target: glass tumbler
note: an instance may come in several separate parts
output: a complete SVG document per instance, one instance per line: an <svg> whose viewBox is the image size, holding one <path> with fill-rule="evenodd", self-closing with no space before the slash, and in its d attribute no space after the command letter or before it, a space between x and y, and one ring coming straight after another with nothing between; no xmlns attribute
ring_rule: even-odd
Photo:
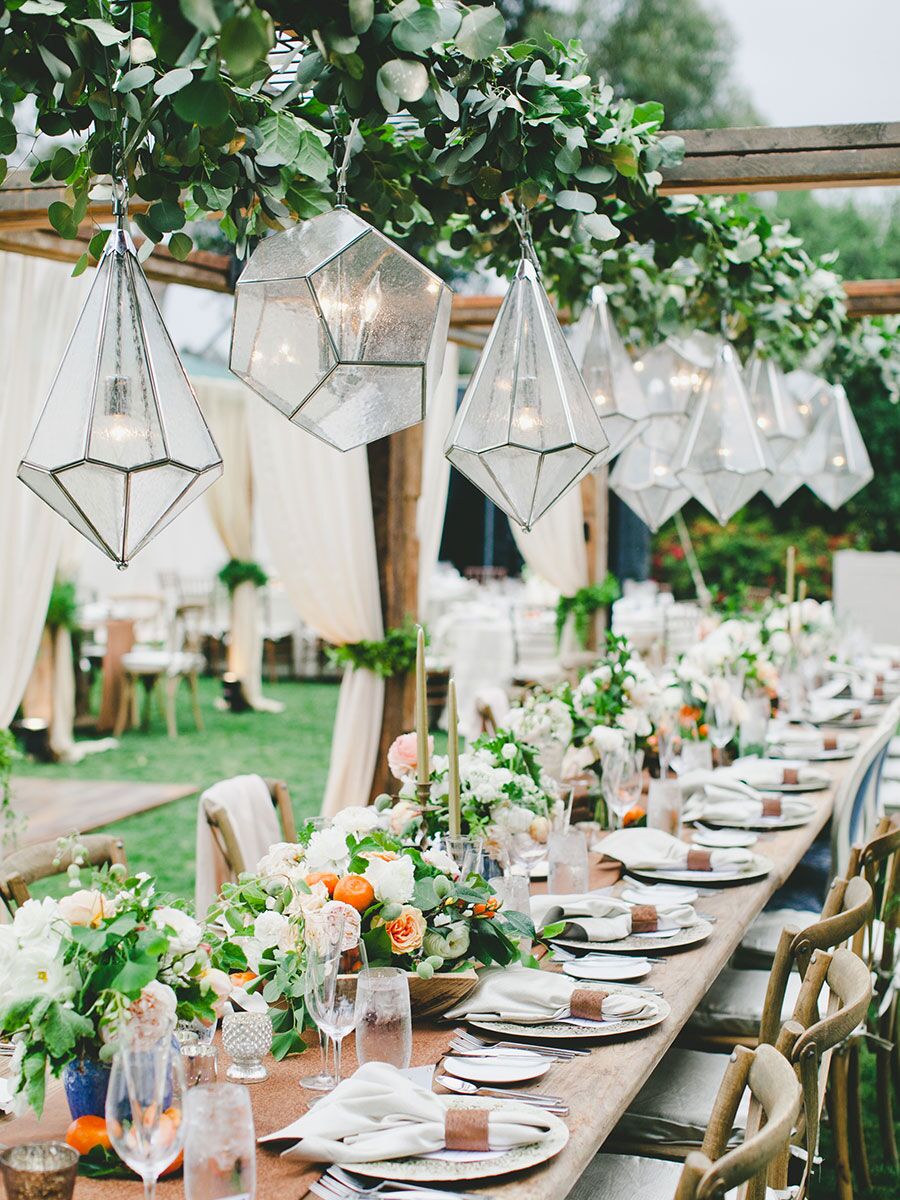
<svg viewBox="0 0 900 1200"><path fill-rule="evenodd" d="M663 779L650 780L648 797L647 818L647 827L661 830L675 837L680 837L682 821L682 799L680 787L677 782Z"/></svg>
<svg viewBox="0 0 900 1200"><path fill-rule="evenodd" d="M218 1054L215 1046L202 1043L181 1043L181 1055L184 1068L185 1086L189 1088L204 1084L216 1083L218 1075Z"/></svg>
<svg viewBox="0 0 900 1200"><path fill-rule="evenodd" d="M548 842L548 891L551 895L585 893L589 888L587 842L582 831L575 827L551 833Z"/></svg>
<svg viewBox="0 0 900 1200"><path fill-rule="evenodd" d="M529 877L523 868L512 867L503 877L493 880L491 884L504 909L521 913L530 918L530 888ZM530 954L532 949L531 939L523 936L519 940L519 950L524 955Z"/></svg>
<svg viewBox="0 0 900 1200"><path fill-rule="evenodd" d="M398 968L370 968L361 971L357 977L356 1004L356 1051L359 1064L374 1061L388 1063L400 1069L408 1068L411 1060L412 1034L409 985L406 973Z"/></svg>
<svg viewBox="0 0 900 1200"><path fill-rule="evenodd" d="M263 1081L269 1076L262 1060L271 1048L273 1035L271 1018L267 1014L242 1012L225 1016L222 1027L222 1043L232 1061L226 1072L227 1078L233 1082L252 1083Z"/></svg>
<svg viewBox="0 0 900 1200"><path fill-rule="evenodd" d="M5 1149L0 1156L0 1171L8 1200L70 1200L75 1186L79 1155L72 1147L61 1141L25 1143Z"/></svg>
<svg viewBox="0 0 900 1200"><path fill-rule="evenodd" d="M236 1084L202 1084L192 1089L186 1097L185 1106L188 1128L184 1154L184 1185L186 1200L253 1200L256 1189L256 1149L253 1117L248 1089Z"/></svg>

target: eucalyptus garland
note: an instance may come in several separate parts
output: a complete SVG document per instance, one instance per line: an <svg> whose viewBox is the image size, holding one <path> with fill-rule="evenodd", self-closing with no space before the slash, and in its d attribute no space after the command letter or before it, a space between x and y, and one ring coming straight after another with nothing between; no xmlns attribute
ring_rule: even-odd
<svg viewBox="0 0 900 1200"><path fill-rule="evenodd" d="M586 647L593 618L597 612L610 606L618 599L621 593L618 581L612 573L608 573L602 582L581 588L573 596L560 596L556 608L556 630L557 646L561 641L563 631L570 616L572 617L576 639L582 650Z"/></svg>
<svg viewBox="0 0 900 1200"><path fill-rule="evenodd" d="M417 628L410 623L387 631L382 640L363 640L356 643L326 646L326 654L331 662L343 668L362 669L371 671L385 678L410 672L415 667L417 648Z"/></svg>
<svg viewBox="0 0 900 1200"><path fill-rule="evenodd" d="M259 588L265 587L268 582L268 575L258 563L248 560L230 559L220 570L217 577L232 595L240 585L248 582Z"/></svg>
<svg viewBox="0 0 900 1200"><path fill-rule="evenodd" d="M77 628L77 596L75 583L70 580L59 580L54 583L51 591L45 623L51 629L65 628L71 631Z"/></svg>

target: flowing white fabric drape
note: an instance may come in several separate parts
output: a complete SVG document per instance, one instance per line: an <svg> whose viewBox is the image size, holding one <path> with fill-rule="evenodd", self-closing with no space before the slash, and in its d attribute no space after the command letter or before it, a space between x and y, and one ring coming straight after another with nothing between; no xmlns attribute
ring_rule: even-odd
<svg viewBox="0 0 900 1200"><path fill-rule="evenodd" d="M417 508L417 534L419 542L418 583L418 616L424 618L433 571L438 559L445 516L451 466L442 449L455 414L458 385L458 347L453 343L448 343L441 378L430 401L424 427L422 475L422 489Z"/></svg>
<svg viewBox="0 0 900 1200"><path fill-rule="evenodd" d="M230 558L253 561L254 485L251 458L248 406L254 393L235 380L199 376L192 379L195 392L226 465L225 473L205 494L207 507L216 530ZM283 705L264 698L262 692L262 633L258 590L252 582L244 582L235 589L231 598L231 623L228 650L228 670L240 679L247 700L254 709L281 712Z"/></svg>
<svg viewBox="0 0 900 1200"><path fill-rule="evenodd" d="M563 595L572 595L588 583L588 565L584 529L584 519L580 487L576 486L555 503L530 532L524 532L515 522L510 523L516 543L529 569L557 589Z"/></svg>
<svg viewBox="0 0 900 1200"><path fill-rule="evenodd" d="M89 274L72 280L68 266L14 254L0 253L0 359L3 363L0 390L0 568L5 585L0 590L0 728L9 724L23 695L39 645L63 534L67 524L16 479L16 468L26 448L59 363L75 325L90 282Z"/></svg>
<svg viewBox="0 0 900 1200"><path fill-rule="evenodd" d="M294 426L258 396L248 398L253 470L265 532L274 564L300 617L328 642L347 643L384 636L366 449L359 449L343 454ZM372 672L351 670L345 674L341 687L332 741L329 775L321 811L328 816L346 805L366 803L375 767L384 698L384 680Z"/></svg>

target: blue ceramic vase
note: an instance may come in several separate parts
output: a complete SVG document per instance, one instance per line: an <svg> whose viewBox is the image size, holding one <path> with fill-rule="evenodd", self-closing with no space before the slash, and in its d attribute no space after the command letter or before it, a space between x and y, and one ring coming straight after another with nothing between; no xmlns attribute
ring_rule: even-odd
<svg viewBox="0 0 900 1200"><path fill-rule="evenodd" d="M103 1063L96 1059L85 1058L71 1061L63 1068L62 1077L66 1097L73 1120L86 1115L105 1116L106 1098L110 1080L111 1068L109 1064Z"/></svg>

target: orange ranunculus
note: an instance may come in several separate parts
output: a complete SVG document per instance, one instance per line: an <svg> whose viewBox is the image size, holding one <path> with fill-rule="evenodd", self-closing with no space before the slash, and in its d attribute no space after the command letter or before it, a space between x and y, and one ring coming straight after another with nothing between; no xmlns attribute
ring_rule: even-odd
<svg viewBox="0 0 900 1200"><path fill-rule="evenodd" d="M389 936L394 953L401 954L411 953L422 945L427 926L424 916L419 909L408 905L402 905L400 914L394 919L383 924Z"/></svg>
<svg viewBox="0 0 900 1200"><path fill-rule="evenodd" d="M625 813L623 820L623 827L627 827L633 825L646 818L646 813L644 809L639 806L635 806Z"/></svg>
<svg viewBox="0 0 900 1200"><path fill-rule="evenodd" d="M477 918L488 919L492 919L495 915L500 905L499 897L492 896L484 903L476 903L473 907L473 915Z"/></svg>
<svg viewBox="0 0 900 1200"><path fill-rule="evenodd" d="M703 723L698 726L698 733L701 738L706 738L708 735L708 725L705 723Z"/></svg>
<svg viewBox="0 0 900 1200"><path fill-rule="evenodd" d="M686 704L680 708L680 717L683 722L689 722L698 720L701 715L700 709Z"/></svg>

